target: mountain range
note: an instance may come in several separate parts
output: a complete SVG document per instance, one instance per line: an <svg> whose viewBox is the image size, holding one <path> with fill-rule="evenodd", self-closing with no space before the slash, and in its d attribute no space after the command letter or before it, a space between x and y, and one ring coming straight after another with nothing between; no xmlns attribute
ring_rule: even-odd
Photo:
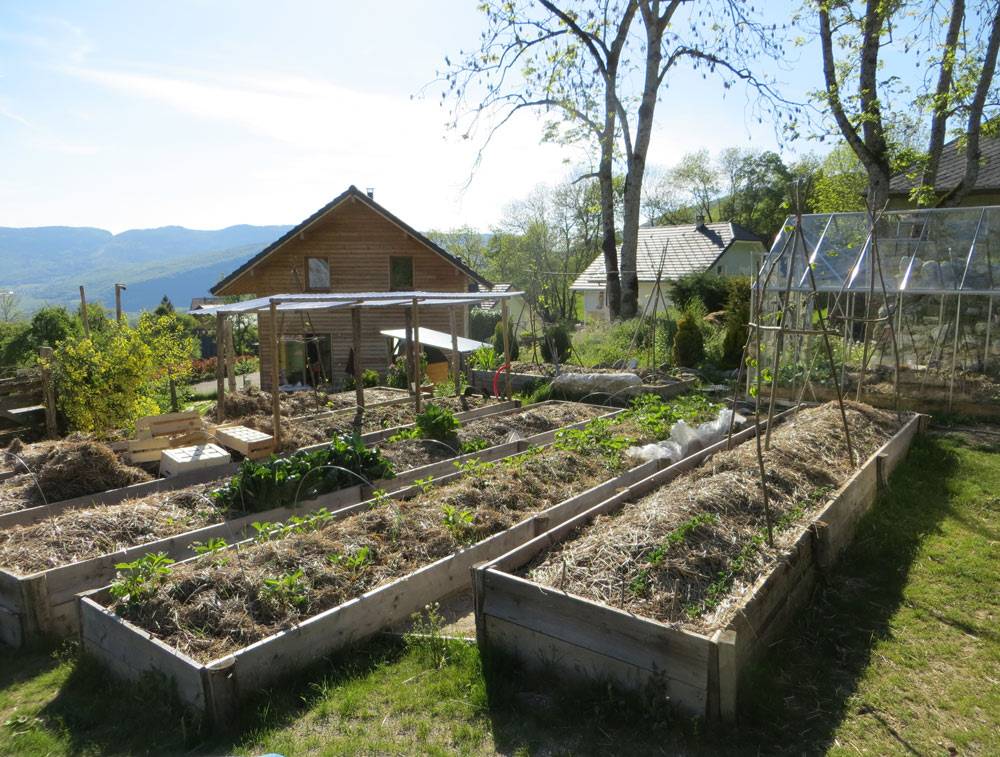
<svg viewBox="0 0 1000 757"><path fill-rule="evenodd" d="M79 285L84 285L88 302L100 302L109 307L114 306L114 283L122 283L128 287L123 294L124 310L134 312L155 307L166 294L179 309L186 309L192 298L207 296L212 285L292 227L283 225L265 226L238 225L214 231L193 230L178 226L131 230L116 234L99 228L75 227L0 228L0 291L15 291L22 314L28 314L47 303L74 307L79 300Z"/></svg>

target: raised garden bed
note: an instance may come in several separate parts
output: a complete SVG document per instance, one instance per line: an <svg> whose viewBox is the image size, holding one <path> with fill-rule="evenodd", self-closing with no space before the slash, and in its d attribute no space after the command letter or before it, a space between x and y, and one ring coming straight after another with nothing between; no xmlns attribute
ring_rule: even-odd
<svg viewBox="0 0 1000 757"><path fill-rule="evenodd" d="M334 393L306 391L280 393L280 407L282 415L289 418L304 417L336 411L347 411L356 409L356 392L352 390ZM227 418L264 414L271 414L271 393L255 388L250 389L225 394L225 406ZM385 404L402 403L412 399L407 390L381 386L365 388L366 407L371 408ZM210 414L214 416L215 410L214 406L209 409Z"/></svg>
<svg viewBox="0 0 1000 757"><path fill-rule="evenodd" d="M633 411L559 437L554 445L489 466L469 460L469 474L452 484L419 494L405 504L372 507L308 533L290 535L278 541L242 545L239 552L199 558L174 567L170 575L137 601L113 596L110 589L96 590L81 601L81 625L85 648L119 673L132 678L155 669L175 679L182 702L223 721L241 697L331 652L409 617L427 604L467 586L469 569L473 563L497 556L658 470L664 464L658 461L627 468L622 451L626 443L618 431L640 441L654 419ZM289 601L276 610L273 601L278 590ZM243 607L240 621L230 613ZM702 458L716 449L696 453Z"/></svg>
<svg viewBox="0 0 1000 757"><path fill-rule="evenodd" d="M0 487L10 484L19 494L17 499L11 494L7 500L9 510L0 514L0 531L11 526L34 523L66 510L114 504L160 492L179 491L195 485L231 477L238 469L237 462L210 469L181 474L168 478L154 479L116 489L107 490L42 505L32 475L23 473L7 481L0 482ZM361 435L364 444L375 444L412 427L412 422L386 428L381 425L383 421L400 419L412 421L413 414L366 415L366 427L370 429ZM520 402L487 403L468 411L455 413L455 417L463 423L497 414L504 414L520 407ZM338 434L351 432L351 423L329 425L332 432L323 439L328 439ZM328 446L329 441L307 445L301 449L310 450Z"/></svg>
<svg viewBox="0 0 1000 757"><path fill-rule="evenodd" d="M829 405L807 411L775 430L765 456L775 528L775 549L767 547L752 443L714 457L713 461L621 510L621 498L611 498L474 571L477 636L484 653L511 656L530 669L553 669L566 678L604 681L654 697L654 705L669 705L696 717L735 719L739 676L781 632L809 597L818 575L831 566L851 538L858 522L927 419L916 415L900 425L891 414L854 405L849 408L852 432L863 463L851 471L836 426L837 411Z"/></svg>
<svg viewBox="0 0 1000 757"><path fill-rule="evenodd" d="M72 600L77 592L111 581L116 565L159 550L176 559L191 556L193 543L209 544L214 538L234 542L244 538L255 522L280 521L323 506L339 518L352 512L349 506L369 501L374 491L385 490L387 497L402 499L418 492L417 482L428 480L445 481L462 475L461 463L472 457L484 463L522 452L535 445L550 443L558 425L582 425L600 414L614 415L600 407L551 402L534 409L535 420L525 423L511 407L501 410L502 416L483 415L484 407L475 412L480 415L462 428L472 438L478 438L477 426L485 424L487 431L507 422L513 428L539 427L541 417L551 418L549 430L458 457L410 468L391 479L347 487L294 505L280 506L247 514L236 512L229 517L206 495L214 486L203 485L155 497L153 502L131 502L109 507L95 506L84 511L46 517L29 525L0 532L0 554L8 555L6 570L0 570L0 639L15 646L36 635L62 635L74 631L77 619ZM15 566L22 575L9 572Z"/></svg>

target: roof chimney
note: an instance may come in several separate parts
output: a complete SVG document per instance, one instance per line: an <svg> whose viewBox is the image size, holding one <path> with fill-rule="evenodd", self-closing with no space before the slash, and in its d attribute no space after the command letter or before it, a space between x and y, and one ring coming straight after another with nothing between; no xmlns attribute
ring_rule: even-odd
<svg viewBox="0 0 1000 757"><path fill-rule="evenodd" d="M367 197L372 200L374 196L374 187L367 187L366 190Z"/></svg>
<svg viewBox="0 0 1000 757"><path fill-rule="evenodd" d="M700 229L705 226L705 216L700 213L695 216L696 224L696 228Z"/></svg>

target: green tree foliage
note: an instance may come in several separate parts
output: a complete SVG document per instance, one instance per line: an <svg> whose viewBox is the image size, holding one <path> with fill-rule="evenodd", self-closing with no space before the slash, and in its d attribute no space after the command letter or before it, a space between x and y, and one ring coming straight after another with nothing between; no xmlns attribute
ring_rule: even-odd
<svg viewBox="0 0 1000 757"><path fill-rule="evenodd" d="M729 183L727 196L720 202L721 219L735 222L761 236L766 243L773 239L780 229L788 213L788 195L792 177L791 172L778 154L770 151L757 151L738 148L730 148L722 151L718 160Z"/></svg>
<svg viewBox="0 0 1000 757"><path fill-rule="evenodd" d="M673 346L672 356L674 365L685 367L697 367L704 359L705 355L704 340L702 332L693 313L686 310L678 321Z"/></svg>
<svg viewBox="0 0 1000 757"><path fill-rule="evenodd" d="M480 308L471 308L469 316L469 338L479 341L485 341L491 338L501 318L501 313L496 310L487 310Z"/></svg>
<svg viewBox="0 0 1000 757"><path fill-rule="evenodd" d="M73 429L86 432L102 432L110 429L130 426L140 416L158 412L159 408L146 392L155 368L152 349L140 339L138 331L125 325L113 324L88 338L81 335L72 335L61 341L55 351L53 368L57 389L58 405Z"/></svg>
<svg viewBox="0 0 1000 757"><path fill-rule="evenodd" d="M694 299L700 300L708 312L717 312L723 310L729 296L729 286L726 279L709 272L701 272L686 275L670 282L668 286L670 298L674 305L680 309L687 309Z"/></svg>
<svg viewBox="0 0 1000 757"><path fill-rule="evenodd" d="M178 411L177 385L191 374L192 360L197 354L197 343L185 322L171 309L158 310L144 313L140 316L137 326L139 337L152 353L154 369L154 381L166 382L169 389L171 411Z"/></svg>
<svg viewBox="0 0 1000 757"><path fill-rule="evenodd" d="M857 211L864 210L868 181L864 168L857 157L846 143L841 143L824 158L812 194L812 211L819 213Z"/></svg>
<svg viewBox="0 0 1000 757"><path fill-rule="evenodd" d="M708 223L713 220L713 208L722 188L718 169L706 148L694 152L685 154L671 170L669 175L673 183L687 198L689 204L695 213L703 215Z"/></svg>
<svg viewBox="0 0 1000 757"><path fill-rule="evenodd" d="M486 245L483 234L479 231L467 226L446 230L431 230L426 233L427 237L453 255L461 258L465 263L478 272L484 272L487 266Z"/></svg>
<svg viewBox="0 0 1000 757"><path fill-rule="evenodd" d="M5 324L5 341L0 336L0 344L3 350L2 357L4 365L22 365L32 362L38 354L38 348L44 346L55 347L68 337L78 335L81 331L81 322L62 306L47 306L37 311L28 323Z"/></svg>

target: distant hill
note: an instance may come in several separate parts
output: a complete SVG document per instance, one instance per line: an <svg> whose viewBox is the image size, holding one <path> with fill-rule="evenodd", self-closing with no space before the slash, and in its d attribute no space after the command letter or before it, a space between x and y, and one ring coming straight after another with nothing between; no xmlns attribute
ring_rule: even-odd
<svg viewBox="0 0 1000 757"><path fill-rule="evenodd" d="M208 295L208 289L223 276L289 230L291 226L260 226L238 225L215 231L193 230L177 226L126 231L116 235L102 229L79 227L0 228L0 289L15 291L19 296L21 309L28 313L46 304L75 305L78 301L78 286L84 284L89 300L113 306L115 282L124 283L128 288L124 296L125 309L130 312L153 308L165 294L179 307L186 307L192 298Z"/></svg>

